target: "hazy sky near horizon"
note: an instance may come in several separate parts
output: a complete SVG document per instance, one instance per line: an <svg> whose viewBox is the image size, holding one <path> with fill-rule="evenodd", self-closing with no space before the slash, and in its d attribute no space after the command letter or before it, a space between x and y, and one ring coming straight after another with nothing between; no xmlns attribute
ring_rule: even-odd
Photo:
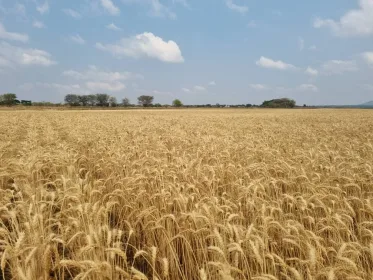
<svg viewBox="0 0 373 280"><path fill-rule="evenodd" d="M156 103L171 103L173 99L179 98L186 104L244 104L248 103L259 104L266 99L281 97L294 98L298 104L359 104L373 99L373 0L318 0L310 1L282 0L49 0L0 0L0 92L15 92L20 99L61 102L67 93L83 94L104 92L121 99L127 96L134 104L138 95L154 95Z"/></svg>

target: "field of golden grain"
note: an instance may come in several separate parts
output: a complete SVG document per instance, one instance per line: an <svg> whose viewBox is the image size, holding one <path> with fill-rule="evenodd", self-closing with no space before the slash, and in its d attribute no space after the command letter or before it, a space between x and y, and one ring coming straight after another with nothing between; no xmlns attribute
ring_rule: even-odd
<svg viewBox="0 0 373 280"><path fill-rule="evenodd" d="M0 111L0 242L1 278L29 280L40 279L201 279L269 279L373 279L373 110L188 110L90 111Z"/></svg>

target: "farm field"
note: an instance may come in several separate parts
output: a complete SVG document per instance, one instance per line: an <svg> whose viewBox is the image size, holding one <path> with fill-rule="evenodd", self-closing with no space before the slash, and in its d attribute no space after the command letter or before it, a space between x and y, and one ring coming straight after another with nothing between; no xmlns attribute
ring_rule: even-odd
<svg viewBox="0 0 373 280"><path fill-rule="evenodd" d="M294 279L373 279L373 110L282 110L250 109L190 110L82 111L0 111L0 279L186 279L251 279L255 280Z"/></svg>

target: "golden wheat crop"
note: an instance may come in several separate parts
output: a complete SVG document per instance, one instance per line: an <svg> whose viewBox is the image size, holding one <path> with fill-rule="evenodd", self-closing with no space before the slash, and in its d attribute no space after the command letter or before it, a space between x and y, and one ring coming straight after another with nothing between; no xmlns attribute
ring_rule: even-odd
<svg viewBox="0 0 373 280"><path fill-rule="evenodd" d="M9 279L165 279L251 279L255 280L296 279L373 279L373 110L233 110L55 111L0 111L0 278Z"/></svg>

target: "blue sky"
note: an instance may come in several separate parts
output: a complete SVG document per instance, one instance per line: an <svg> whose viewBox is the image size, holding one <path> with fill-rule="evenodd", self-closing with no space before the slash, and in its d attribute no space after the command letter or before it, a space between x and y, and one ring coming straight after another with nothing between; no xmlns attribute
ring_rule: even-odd
<svg viewBox="0 0 373 280"><path fill-rule="evenodd" d="M104 92L121 99L127 96L134 104L138 95L146 94L155 96L155 102L170 103L178 97L186 104L244 104L248 103L259 104L264 100L279 97L292 97L300 104L359 104L373 99L373 0L316 0L312 1L276 0L77 0L0 0L0 92L16 92L19 98L46 101L61 102L67 93L83 94Z"/></svg>

